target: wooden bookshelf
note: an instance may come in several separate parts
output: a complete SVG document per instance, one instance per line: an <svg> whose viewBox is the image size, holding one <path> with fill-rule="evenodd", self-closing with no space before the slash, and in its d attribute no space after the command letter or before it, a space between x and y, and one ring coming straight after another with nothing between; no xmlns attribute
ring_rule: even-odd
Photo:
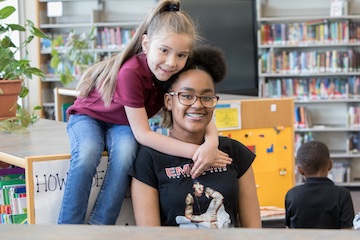
<svg viewBox="0 0 360 240"><path fill-rule="evenodd" d="M316 1L308 0L298 1L274 0L257 0L257 32L259 60L259 95L268 98L295 98L295 110L301 109L304 115L301 123L295 123L295 152L303 142L315 139L326 143L330 149L332 158L336 164L342 165L345 169L344 177L336 184L348 186L360 186L360 159L358 153L360 149L352 140L359 135L359 125L356 120L358 115L357 110L360 105L360 26L360 0L343 1L343 8L338 15L331 11L331 1L321 0ZM299 116L295 116L295 120L299 121Z"/></svg>

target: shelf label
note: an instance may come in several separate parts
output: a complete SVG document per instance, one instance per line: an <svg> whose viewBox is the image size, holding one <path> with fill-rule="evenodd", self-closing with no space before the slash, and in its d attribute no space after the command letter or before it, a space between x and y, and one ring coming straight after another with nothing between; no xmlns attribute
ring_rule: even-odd
<svg viewBox="0 0 360 240"><path fill-rule="evenodd" d="M330 12L330 16L334 17L343 16L344 14L344 1L342 0L333 0L331 1Z"/></svg>

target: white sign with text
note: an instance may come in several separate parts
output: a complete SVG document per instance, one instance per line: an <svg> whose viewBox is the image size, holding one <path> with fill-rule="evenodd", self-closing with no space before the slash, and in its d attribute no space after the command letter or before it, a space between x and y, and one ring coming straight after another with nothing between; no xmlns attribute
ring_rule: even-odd
<svg viewBox="0 0 360 240"><path fill-rule="evenodd" d="M54 160L33 162L34 201L35 219L36 224L57 224L58 217L60 210L66 183L67 175L70 162L69 158L64 160ZM107 156L101 158L101 160L96 173L93 179L92 189L90 195L88 209L86 217L86 220L88 220L91 210L92 209L99 191L105 175L107 164ZM117 220L117 225L135 225L130 196L124 199L122 209Z"/></svg>

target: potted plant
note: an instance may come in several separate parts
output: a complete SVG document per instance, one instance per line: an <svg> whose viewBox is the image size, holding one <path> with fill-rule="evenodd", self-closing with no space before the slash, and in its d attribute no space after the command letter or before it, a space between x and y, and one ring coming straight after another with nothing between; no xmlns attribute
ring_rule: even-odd
<svg viewBox="0 0 360 240"><path fill-rule="evenodd" d="M8 131L12 132L16 131L25 132L28 125L36 120L36 116L32 113L31 115L17 103L18 99L27 96L29 89L24 84L24 79L28 78L32 80L32 75L36 75L42 78L44 77L44 73L39 69L31 66L29 60L25 58L21 59L17 59L16 54L26 47L35 37L44 38L48 38L41 30L35 27L33 22L27 19L25 25L13 24L7 24L3 22L17 10L12 6L5 6L0 11L0 103L0 131ZM14 44L11 38L11 34L14 32L24 32L28 31L29 33L25 40L20 42L18 46ZM35 107L34 111L42 108L40 107ZM4 2L6 0L0 0L0 2Z"/></svg>
<svg viewBox="0 0 360 240"><path fill-rule="evenodd" d="M88 66L93 64L95 60L93 49L93 46L95 38L95 28L93 28L89 34L84 33L77 35L74 30L70 32L65 42L62 35L57 36L52 43L51 58L50 65L54 70L55 74L59 75L61 83L66 86L70 86L74 81L79 80L84 71L88 68Z"/></svg>

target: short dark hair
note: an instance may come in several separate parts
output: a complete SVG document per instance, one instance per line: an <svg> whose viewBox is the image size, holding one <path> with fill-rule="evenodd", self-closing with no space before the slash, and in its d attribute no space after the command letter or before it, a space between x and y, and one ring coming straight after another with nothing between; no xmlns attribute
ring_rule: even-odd
<svg viewBox="0 0 360 240"><path fill-rule="evenodd" d="M301 167L306 174L314 174L318 172L318 171L328 167L328 164L330 160L330 155L328 147L323 143L319 141L311 141L305 143L301 145L297 152L296 160L298 165Z"/></svg>

